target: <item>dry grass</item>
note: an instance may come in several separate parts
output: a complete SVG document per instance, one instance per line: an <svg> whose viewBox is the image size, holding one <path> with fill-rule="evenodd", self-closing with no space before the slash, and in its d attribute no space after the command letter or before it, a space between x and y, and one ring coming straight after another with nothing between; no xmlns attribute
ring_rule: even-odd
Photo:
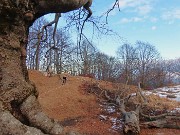
<svg viewBox="0 0 180 135"><path fill-rule="evenodd" d="M147 97L149 102L148 103L148 107L158 109L164 110L162 109L171 110L175 108L180 107L180 102L178 102L165 98L160 98L159 96L152 94L148 96Z"/></svg>
<svg viewBox="0 0 180 135"><path fill-rule="evenodd" d="M45 76L40 72L31 70L29 73L30 78L36 85L39 91L39 95L38 99L45 113L51 117L61 121L64 126L65 124L65 130L73 129L74 130L91 135L119 135L119 133L113 132L108 129L112 126L112 123L105 121L100 121L98 117L102 110L97 101L97 97L94 95L85 93L80 87L85 83L94 84L98 83L101 88L111 90L112 92L121 93L124 89L124 95L129 95L127 94L133 93L137 91L137 86L127 86L123 84L115 84L105 81L98 81L88 77L76 76L76 77L68 75L67 80L67 84L63 85L58 75L49 78ZM180 104L166 99L162 99L154 95L150 95L152 96L148 97L151 107L162 108L171 108L176 107ZM172 133L176 133L177 135L176 130L170 131L165 129L164 135L168 135ZM142 130L142 134L140 135L144 135L147 133L146 130ZM157 133L155 130L151 130L154 134Z"/></svg>

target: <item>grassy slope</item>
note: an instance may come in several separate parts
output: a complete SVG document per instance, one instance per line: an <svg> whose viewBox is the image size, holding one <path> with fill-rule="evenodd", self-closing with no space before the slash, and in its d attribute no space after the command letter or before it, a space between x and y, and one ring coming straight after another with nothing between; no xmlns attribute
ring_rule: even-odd
<svg viewBox="0 0 180 135"><path fill-rule="evenodd" d="M44 76L41 72L37 71L31 71L33 70L29 71L30 80L32 80L36 85L38 89L39 93L39 101L45 113L46 113L52 118L62 121L62 123L65 127L65 130L72 129L79 131L82 133L87 133L93 135L114 135L119 134L109 130L112 124L108 121L100 121L98 116L100 115L102 111L100 107L97 102L97 98L93 95L84 93L79 87L80 86L86 81L91 82L95 82L95 80L86 77L82 77L78 76L74 77L69 75L67 78L67 83L64 85L62 85L62 82L57 75L49 78L49 77ZM144 134L153 135L163 132L166 134L176 134L180 133L178 130L173 130L159 129L157 130L142 130L142 135ZM112 84L108 82L100 81L101 86L109 89L113 89L114 88L113 84ZM134 88L136 87L131 87Z"/></svg>

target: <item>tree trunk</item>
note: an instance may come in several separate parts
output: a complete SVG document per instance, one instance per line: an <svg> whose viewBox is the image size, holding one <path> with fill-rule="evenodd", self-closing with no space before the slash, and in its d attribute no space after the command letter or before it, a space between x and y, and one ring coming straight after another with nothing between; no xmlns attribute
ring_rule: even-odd
<svg viewBox="0 0 180 135"><path fill-rule="evenodd" d="M34 87L29 80L26 65L26 53L27 35L28 31L29 23L24 20L21 16L16 14L15 17L4 16L1 14L0 18L3 18L3 22L0 23L0 66L0 76L1 74L0 81L0 125L1 125L0 129L2 134L44 134L42 133L58 134L62 133L62 127L55 122L49 118L42 112L38 101L37 100L38 93ZM31 125L39 129L32 128ZM10 15L13 13L9 14Z"/></svg>
<svg viewBox="0 0 180 135"><path fill-rule="evenodd" d="M107 101L111 101L114 102L118 107L119 105L119 109L123 115L124 124L123 127L123 131L125 135L138 135L140 133L139 120L140 105L137 106L135 111L131 111L127 112L125 109L125 103L124 105L125 99L120 99L120 96L114 97L116 98L111 98L111 97L107 95L107 91L104 91L105 97L109 100ZM98 88L100 88L99 85Z"/></svg>
<svg viewBox="0 0 180 135"><path fill-rule="evenodd" d="M49 118L42 112L41 108L37 99L38 93L34 85L29 81L27 69L26 64L26 49L28 33L28 30L31 24L39 17L48 13L66 12L77 9L83 6L89 11L89 7L93 1L89 0L54 0L50 1L44 0L1 0L0 3L0 134L5 135L9 134L18 135L41 135L46 133L55 135L56 134L62 134L63 128L55 121Z"/></svg>
<svg viewBox="0 0 180 135"><path fill-rule="evenodd" d="M35 59L35 63L36 67L35 65L35 70L39 70L39 64L40 60L39 62L40 54L40 46L41 38L40 29L38 32L37 38L38 36L37 46L36 44L37 48L36 46L36 51L35 55L36 55Z"/></svg>
<svg viewBox="0 0 180 135"><path fill-rule="evenodd" d="M129 112L125 112L123 113L124 117L124 121L125 121L123 129L124 134L129 135L138 135L140 133L139 120L139 113L138 115L135 111L131 111Z"/></svg>

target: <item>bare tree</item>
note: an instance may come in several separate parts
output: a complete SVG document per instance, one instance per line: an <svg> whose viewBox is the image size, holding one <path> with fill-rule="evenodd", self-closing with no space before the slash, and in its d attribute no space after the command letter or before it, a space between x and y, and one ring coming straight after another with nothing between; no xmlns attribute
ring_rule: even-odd
<svg viewBox="0 0 180 135"><path fill-rule="evenodd" d="M94 55L93 69L93 73L96 77L96 78L100 80L113 81L116 79L117 71L116 72L117 68L116 69L117 65L117 60L113 57L112 57L100 52L96 52L95 57Z"/></svg>
<svg viewBox="0 0 180 135"><path fill-rule="evenodd" d="M180 84L180 58L176 58L178 59L165 60L162 64L162 65L165 69L166 75L166 83L167 85L176 84Z"/></svg>
<svg viewBox="0 0 180 135"><path fill-rule="evenodd" d="M138 56L138 68L139 80L141 83L143 88L144 87L145 87L148 81L149 71L152 70L153 64L157 62L160 57L160 55L154 46L148 43L140 41L137 41L136 45L136 49Z"/></svg>
<svg viewBox="0 0 180 135"><path fill-rule="evenodd" d="M102 53L98 52L96 55L95 64L95 73L97 77L97 79L102 80L106 79L105 78L105 71L106 73L105 68L106 60L108 56Z"/></svg>
<svg viewBox="0 0 180 135"><path fill-rule="evenodd" d="M47 47L45 46L46 43L42 41L42 34L41 32L42 26L46 24L48 22L43 18L45 17L42 17L36 21L35 22L29 30L28 40L29 42L28 41L27 52L27 65L29 69L35 69L37 70L41 67L39 67L41 59L42 59L43 48Z"/></svg>
<svg viewBox="0 0 180 135"><path fill-rule="evenodd" d="M82 74L86 75L87 74L91 74L91 70L93 65L94 57L93 57L95 53L96 50L92 43L90 43L86 40L83 40L81 47L81 52L82 54L80 58L81 58L82 62Z"/></svg>
<svg viewBox="0 0 180 135"><path fill-rule="evenodd" d="M61 30L59 30L58 32L57 30L56 38L56 42L55 57L55 62L54 60L55 65L55 69L58 74L61 73L67 69L65 68L69 66L68 62L69 64L69 59L71 56L72 51L73 53L72 42L69 36L68 35L68 34Z"/></svg>
<svg viewBox="0 0 180 135"><path fill-rule="evenodd" d="M128 81L131 85L134 80L135 73L137 68L137 53L135 48L129 44L127 43L126 43L124 44L118 48L117 55L119 60L122 64L123 65L120 77L120 81L126 83Z"/></svg>
<svg viewBox="0 0 180 135"><path fill-rule="evenodd" d="M121 72L119 72L119 74L120 82L124 82L124 83L128 82L130 84L136 84L139 82L141 82L142 87L146 88L147 89L151 89L157 87L163 86L165 83L165 78L166 74L165 70L165 66L163 66L162 61L160 55L154 46L146 42L138 41L134 47L131 45L127 43L119 47L117 54L118 58L121 63L120 68L121 66Z"/></svg>

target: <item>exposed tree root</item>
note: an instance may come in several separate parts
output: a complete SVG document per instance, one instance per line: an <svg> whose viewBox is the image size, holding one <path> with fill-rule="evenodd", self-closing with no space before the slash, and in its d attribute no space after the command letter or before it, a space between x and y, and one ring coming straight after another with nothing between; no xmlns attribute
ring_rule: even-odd
<svg viewBox="0 0 180 135"><path fill-rule="evenodd" d="M4 109L3 104L0 100L0 135L43 135L47 134L54 135L81 135L80 133L72 131L67 132L63 132L63 127L58 123L59 122L49 118L45 113L43 113L40 107L40 105L36 97L32 95L31 95L24 101L20 107L21 112L23 115L23 116L27 118L29 125L26 125L22 123L10 113L10 111Z"/></svg>
<svg viewBox="0 0 180 135"><path fill-rule="evenodd" d="M39 103L36 98L35 96L29 96L23 103L20 108L23 115L26 116L26 117L32 125L42 130L43 132L51 134L60 134L64 131L63 130L62 126L52 119L50 119L47 115L43 113L40 107Z"/></svg>
<svg viewBox="0 0 180 135"><path fill-rule="evenodd" d="M127 112L123 113L124 117L124 122L125 120L123 131L126 135L127 134L131 133L135 135L140 133L139 120L139 115L134 111L129 111L131 112Z"/></svg>
<svg viewBox="0 0 180 135"><path fill-rule="evenodd" d="M10 112L3 109L2 106L2 102L0 102L0 134L3 135L30 135L44 135L44 133L40 130L33 127L30 127L23 124L13 116Z"/></svg>

